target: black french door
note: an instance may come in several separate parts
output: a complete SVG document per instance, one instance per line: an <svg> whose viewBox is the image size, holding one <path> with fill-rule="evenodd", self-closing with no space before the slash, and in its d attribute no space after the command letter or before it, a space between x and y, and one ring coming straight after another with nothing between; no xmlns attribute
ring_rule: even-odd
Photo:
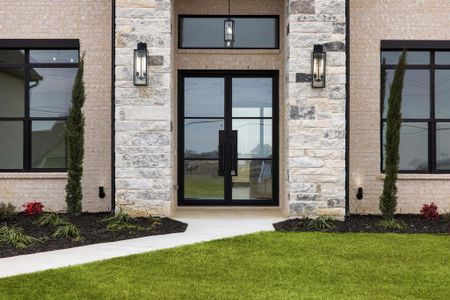
<svg viewBox="0 0 450 300"><path fill-rule="evenodd" d="M278 205L278 72L270 71L179 71L178 110L178 200L180 205Z"/></svg>

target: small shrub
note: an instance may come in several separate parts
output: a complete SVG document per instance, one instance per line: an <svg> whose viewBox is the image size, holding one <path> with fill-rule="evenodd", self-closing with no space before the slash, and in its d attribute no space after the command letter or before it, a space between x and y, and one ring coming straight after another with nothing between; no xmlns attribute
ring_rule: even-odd
<svg viewBox="0 0 450 300"><path fill-rule="evenodd" d="M5 225L5 226L0 227L0 245L2 244L11 245L18 249L22 249L41 241L39 239L26 235L23 231L23 229L14 227L9 227Z"/></svg>
<svg viewBox="0 0 450 300"><path fill-rule="evenodd" d="M81 240L82 238L81 234L79 230L75 225L68 223L58 226L54 233L53 232L52 238L71 238L77 241Z"/></svg>
<svg viewBox="0 0 450 300"><path fill-rule="evenodd" d="M149 225L148 229L151 230L155 229L155 228L161 224L161 218L159 217L154 217L150 216L149 219Z"/></svg>
<svg viewBox="0 0 450 300"><path fill-rule="evenodd" d="M422 208L421 208L420 212L423 218L430 220L438 220L439 218L439 214L437 204L436 206L433 202L430 204L423 204Z"/></svg>
<svg viewBox="0 0 450 300"><path fill-rule="evenodd" d="M107 226L107 230L111 231L132 230L142 229L141 227L132 223L133 218L131 217L125 212L121 209L119 211L112 215L103 219L102 222L104 222L108 223Z"/></svg>
<svg viewBox="0 0 450 300"><path fill-rule="evenodd" d="M334 221L329 217L321 216L315 219L306 219L305 225L307 229L314 230L319 230L323 231L324 230L333 229L335 226Z"/></svg>
<svg viewBox="0 0 450 300"><path fill-rule="evenodd" d="M0 203L0 221L10 221L14 219L17 213L16 212L16 207L10 203L6 204L7 203Z"/></svg>
<svg viewBox="0 0 450 300"><path fill-rule="evenodd" d="M23 212L28 216L33 216L37 215L42 214L44 206L41 202L29 202L23 205L24 209L25 208Z"/></svg>
<svg viewBox="0 0 450 300"><path fill-rule="evenodd" d="M67 218L62 217L57 214L53 212L51 213L47 213L39 217L34 223L35 224L41 227L51 225L49 226L54 226L67 225L71 223L66 219Z"/></svg>
<svg viewBox="0 0 450 300"><path fill-rule="evenodd" d="M381 227L386 230L402 230L406 228L407 226L404 222L399 220L392 219L390 220L383 220L376 224L379 227Z"/></svg>

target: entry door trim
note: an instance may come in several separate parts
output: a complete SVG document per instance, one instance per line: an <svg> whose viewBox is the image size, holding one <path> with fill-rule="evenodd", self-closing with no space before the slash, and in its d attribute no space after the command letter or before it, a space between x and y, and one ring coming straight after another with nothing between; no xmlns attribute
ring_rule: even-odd
<svg viewBox="0 0 450 300"><path fill-rule="evenodd" d="M177 149L177 173L178 186L177 201L179 206L279 206L279 70L178 70L178 74L177 117ZM231 100L231 95L232 87L231 80L227 80L226 77L239 77L243 78L248 77L273 77L272 98L272 143L273 147L272 152L272 200L233 200L227 203L227 199L231 199L231 183L225 175L225 191L224 200L216 200L184 199L184 115L184 77L225 77L225 122L231 122L231 118L226 117L227 111L231 111L232 101L227 101L229 96Z"/></svg>

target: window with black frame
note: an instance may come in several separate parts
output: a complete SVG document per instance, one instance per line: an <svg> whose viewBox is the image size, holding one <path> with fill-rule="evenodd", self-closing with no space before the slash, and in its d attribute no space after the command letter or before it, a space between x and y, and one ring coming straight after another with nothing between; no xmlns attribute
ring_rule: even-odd
<svg viewBox="0 0 450 300"><path fill-rule="evenodd" d="M405 75L402 97L402 124L400 134L400 172L409 173L439 173L450 172L450 51L436 50L408 50L408 63ZM381 87L381 108L383 145L385 138L387 103L390 92L390 88L401 51L383 50L381 57ZM384 145L382 151L382 168L384 171Z"/></svg>
<svg viewBox="0 0 450 300"><path fill-rule="evenodd" d="M225 49L229 48L234 49L279 49L279 16L227 16L199 15L193 16L181 15L179 18L179 48L186 49ZM227 44L225 37L225 22L232 19L233 25L233 40L231 44Z"/></svg>
<svg viewBox="0 0 450 300"><path fill-rule="evenodd" d="M12 49L0 49L0 171L66 171L66 149L64 135L64 128L71 103L72 89L77 71L79 59L79 49L34 49L30 48Z"/></svg>

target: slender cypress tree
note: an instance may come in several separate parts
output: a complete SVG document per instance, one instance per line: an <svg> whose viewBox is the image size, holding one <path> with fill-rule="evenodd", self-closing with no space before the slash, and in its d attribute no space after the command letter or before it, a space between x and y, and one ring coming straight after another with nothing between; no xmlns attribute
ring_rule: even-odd
<svg viewBox="0 0 450 300"><path fill-rule="evenodd" d="M82 110L85 100L85 91L83 78L84 68L84 53L80 61L72 92L72 106L69 112L65 130L66 147L67 151L68 177L68 182L66 186L66 196L67 212L72 214L79 215L82 211L82 200L83 196L82 191L81 181L83 173L84 145L84 135L85 119Z"/></svg>
<svg viewBox="0 0 450 300"><path fill-rule="evenodd" d="M404 50L399 59L395 72L393 81L391 85L390 94L388 100L388 105L386 127L385 154L385 176L383 188L383 192L380 198L379 207L386 221L390 221L394 219L397 203L397 189L396 185L397 181L400 157L399 153L400 135L400 131L402 120L401 110L403 86L406 66L407 52Z"/></svg>

